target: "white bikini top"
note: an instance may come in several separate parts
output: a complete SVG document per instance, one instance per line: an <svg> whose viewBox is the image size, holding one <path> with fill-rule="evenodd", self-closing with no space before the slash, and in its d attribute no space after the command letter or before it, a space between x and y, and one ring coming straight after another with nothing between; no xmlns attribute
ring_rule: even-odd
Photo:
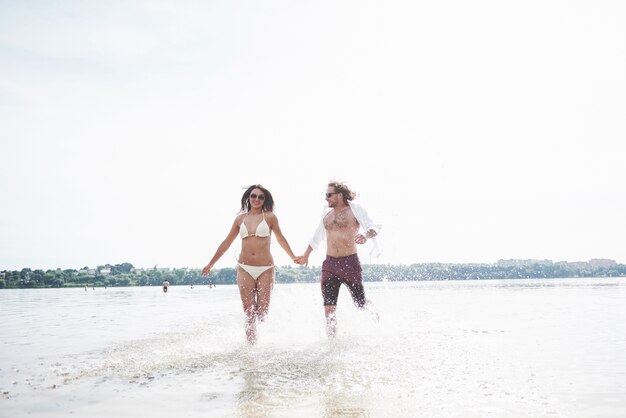
<svg viewBox="0 0 626 418"><path fill-rule="evenodd" d="M270 237L270 229L265 219L264 212L263 213L263 219L257 227L255 234L250 234L245 224L245 217L240 226L240 237L243 239L253 236L260 237Z"/></svg>

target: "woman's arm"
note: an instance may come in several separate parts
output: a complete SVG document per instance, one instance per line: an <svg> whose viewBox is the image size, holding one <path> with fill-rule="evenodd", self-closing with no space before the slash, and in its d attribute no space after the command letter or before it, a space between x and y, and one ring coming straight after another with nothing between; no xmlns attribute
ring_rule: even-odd
<svg viewBox="0 0 626 418"><path fill-rule="evenodd" d="M287 240L282 233L279 224L278 219L275 214L271 213L268 217L270 221L269 223L272 230L275 234L278 243L290 257L292 261L295 261L296 257L291 248Z"/></svg>
<svg viewBox="0 0 626 418"><path fill-rule="evenodd" d="M244 215L236 216L230 231L227 236L224 240L218 247L214 255L208 264L203 268L202 273L205 277L208 275L213 266L219 259L229 248L230 246L236 238L239 231L240 223L240 218Z"/></svg>

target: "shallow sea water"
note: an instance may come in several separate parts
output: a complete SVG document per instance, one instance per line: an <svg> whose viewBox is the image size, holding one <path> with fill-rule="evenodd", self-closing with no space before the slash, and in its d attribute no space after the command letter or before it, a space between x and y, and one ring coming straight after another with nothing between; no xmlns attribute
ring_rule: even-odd
<svg viewBox="0 0 626 418"><path fill-rule="evenodd" d="M74 289L0 290L0 313L3 323L0 333L0 417L135 417L139 416L234 417L478 417L493 416L626 417L626 279L544 279L540 280L429 281L365 283L366 292L380 319L353 307L346 288L341 289L337 312L339 327L338 337L330 342L325 335L319 284L276 284L268 320L259 327L259 342L251 347L245 343L242 309L236 286L194 287L172 286L166 295L157 287Z"/></svg>

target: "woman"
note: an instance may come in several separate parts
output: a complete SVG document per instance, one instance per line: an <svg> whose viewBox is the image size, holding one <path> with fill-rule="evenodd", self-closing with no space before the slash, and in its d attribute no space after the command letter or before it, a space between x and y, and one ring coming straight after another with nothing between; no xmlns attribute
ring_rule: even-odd
<svg viewBox="0 0 626 418"><path fill-rule="evenodd" d="M241 199L241 212L236 216L229 233L225 239L220 245L208 265L204 267L202 274L206 276L220 258L229 248L238 235L242 238L242 246L237 268L237 280L244 311L246 315L246 335L249 343L254 344L256 340L256 322L264 320L267 314L274 282L275 270L272 256L270 252L270 241L272 231L280 245L295 262L296 258L280 229L278 219L273 212L274 202L271 193L260 185L253 185L246 190Z"/></svg>

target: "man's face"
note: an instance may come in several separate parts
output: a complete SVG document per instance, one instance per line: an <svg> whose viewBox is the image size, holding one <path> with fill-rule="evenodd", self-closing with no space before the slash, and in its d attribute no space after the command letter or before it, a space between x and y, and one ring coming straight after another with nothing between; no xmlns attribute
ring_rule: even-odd
<svg viewBox="0 0 626 418"><path fill-rule="evenodd" d="M326 202L327 200L328 207L334 208L339 202L342 197L341 193L336 192L334 187L328 187L325 196Z"/></svg>

